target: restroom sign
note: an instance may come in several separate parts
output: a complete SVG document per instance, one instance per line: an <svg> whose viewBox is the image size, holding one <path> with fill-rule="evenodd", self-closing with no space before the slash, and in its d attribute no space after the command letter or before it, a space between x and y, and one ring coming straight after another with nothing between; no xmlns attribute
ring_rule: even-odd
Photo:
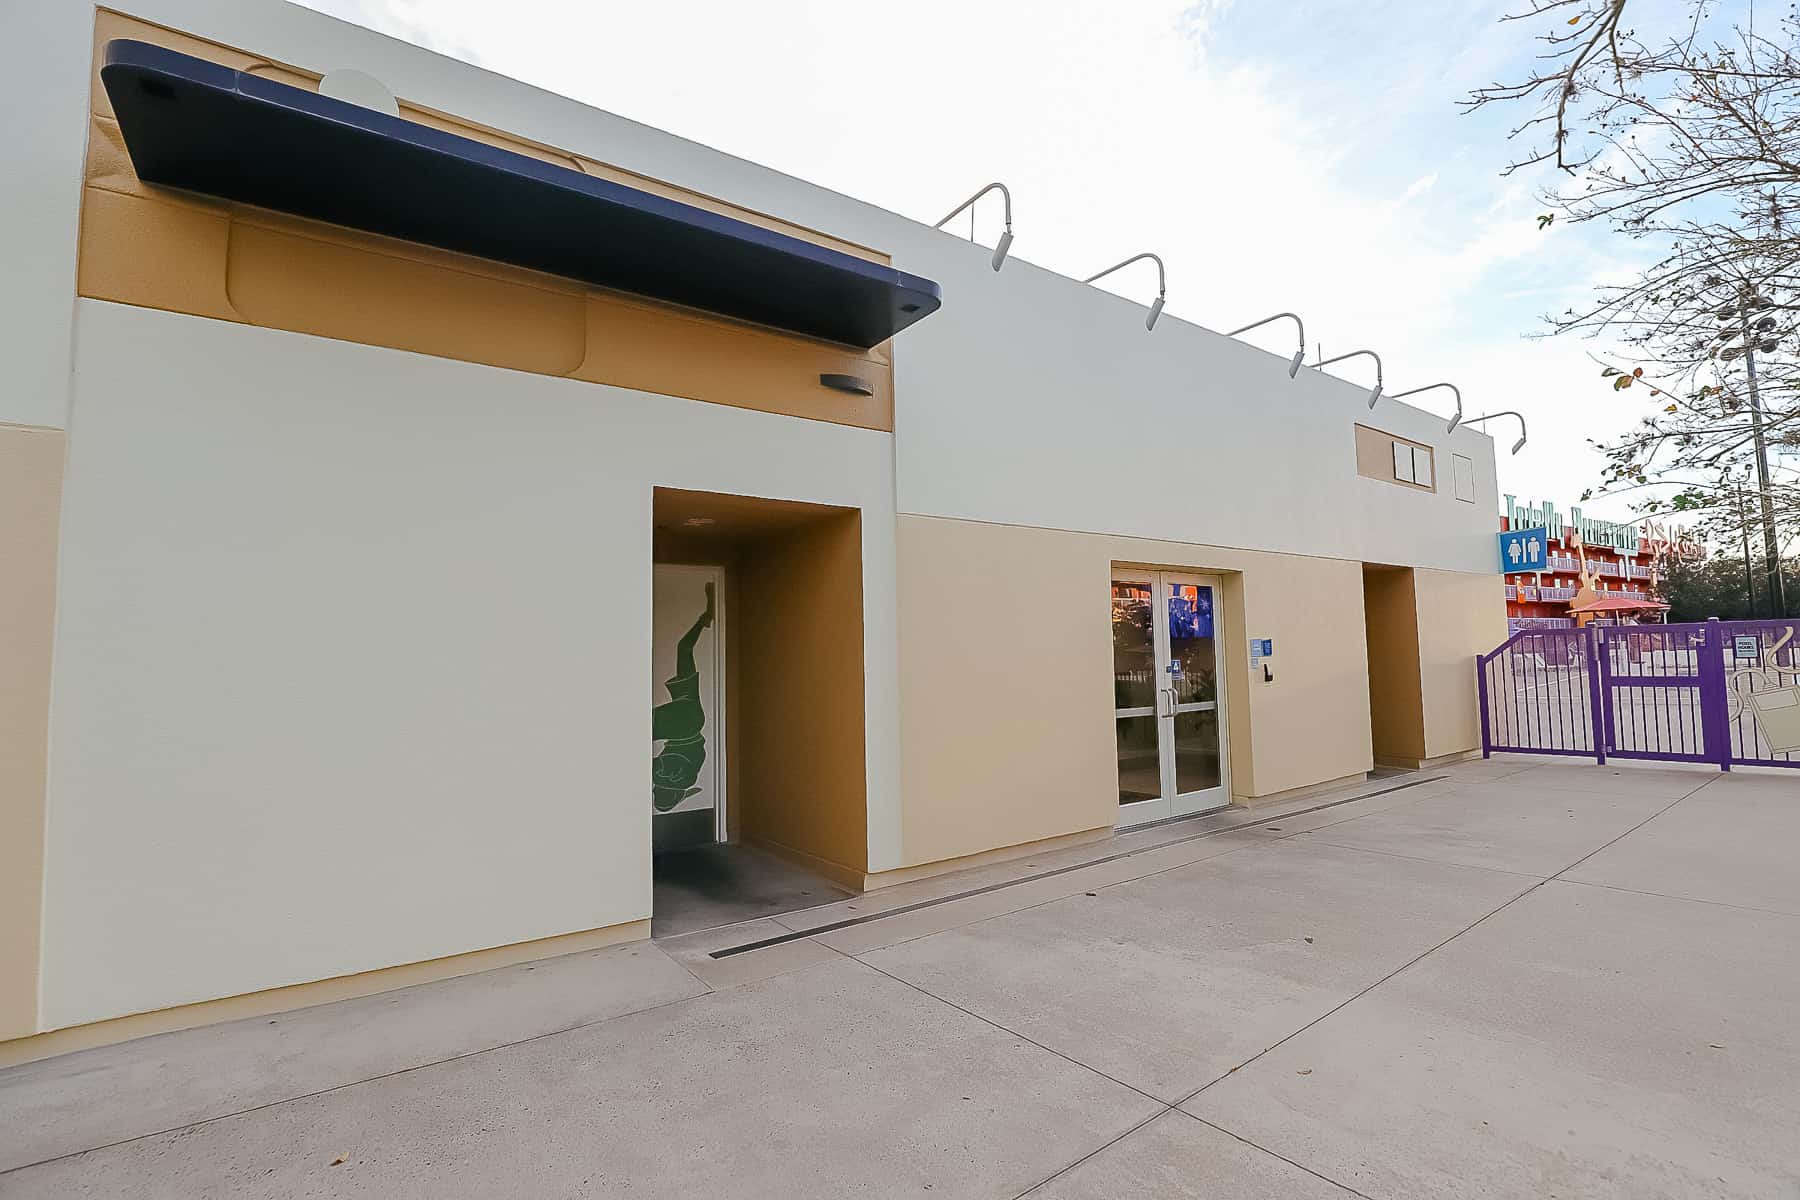
<svg viewBox="0 0 1800 1200"><path fill-rule="evenodd" d="M1503 531L1497 535L1500 567L1502 574L1541 572L1547 567L1548 533L1545 527Z"/></svg>

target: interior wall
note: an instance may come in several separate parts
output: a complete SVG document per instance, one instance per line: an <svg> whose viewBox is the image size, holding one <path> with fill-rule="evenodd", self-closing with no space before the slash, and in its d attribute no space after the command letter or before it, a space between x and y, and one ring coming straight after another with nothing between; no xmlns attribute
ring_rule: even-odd
<svg viewBox="0 0 1800 1200"><path fill-rule="evenodd" d="M1433 758L1466 753L1480 748L1479 700L1474 663L1475 655L1493 650L1507 638L1503 577L1496 573L1466 573L1423 569L1415 571L1426 757Z"/></svg>
<svg viewBox="0 0 1800 1200"><path fill-rule="evenodd" d="M46 806L46 778L59 519L66 436L59 430L0 424L0 1039L33 1033L37 1016Z"/></svg>
<svg viewBox="0 0 1800 1200"><path fill-rule="evenodd" d="M1410 568L1364 566L1362 573L1373 751L1376 762L1415 767L1426 755L1425 722L1421 676L1419 625L1415 597L1414 571Z"/></svg>
<svg viewBox="0 0 1800 1200"><path fill-rule="evenodd" d="M50 1028L640 920L650 915L649 791L652 496L663 485L862 509L861 714L867 713L868 808L898 825L891 438L878 432L93 301L80 301L74 378L81 428L68 442L53 677L40 1026Z"/></svg>
<svg viewBox="0 0 1800 1200"><path fill-rule="evenodd" d="M840 876L861 876L869 867L863 607L862 516L855 511L820 518L742 548L727 643L738 647L737 707L728 717L739 786L735 801L743 836L839 869Z"/></svg>
<svg viewBox="0 0 1800 1200"><path fill-rule="evenodd" d="M1117 815L1117 762L1113 726L1109 583L1115 563L1220 573L1226 622L1227 715L1233 795L1244 801L1364 772L1372 765L1358 563L1167 542L901 515L898 521L903 847L907 866L1113 825ZM1275 641L1270 684L1248 675L1246 647L1251 636Z"/></svg>

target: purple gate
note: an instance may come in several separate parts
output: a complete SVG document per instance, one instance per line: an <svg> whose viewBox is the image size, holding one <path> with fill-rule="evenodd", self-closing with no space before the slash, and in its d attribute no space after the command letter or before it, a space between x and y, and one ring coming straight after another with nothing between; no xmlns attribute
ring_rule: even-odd
<svg viewBox="0 0 1800 1200"><path fill-rule="evenodd" d="M1711 763L1727 771L1735 764L1800 768L1800 621L1711 621L1705 623L1521 630L1493 652L1476 657L1484 756L1497 751L1589 757Z"/></svg>

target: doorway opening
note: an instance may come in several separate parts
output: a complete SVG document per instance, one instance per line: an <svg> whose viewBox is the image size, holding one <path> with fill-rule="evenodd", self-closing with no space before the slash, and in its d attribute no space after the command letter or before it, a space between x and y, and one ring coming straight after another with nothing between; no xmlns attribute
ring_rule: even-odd
<svg viewBox="0 0 1800 1200"><path fill-rule="evenodd" d="M1119 784L1118 827L1207 812L1230 804L1221 646L1223 617L1218 579L1206 575L1115 567L1111 590L1115 718Z"/></svg>
<svg viewBox="0 0 1800 1200"><path fill-rule="evenodd" d="M653 936L663 937L790 912L859 892L868 862L863 688L861 513L855 509L726 494L657 488L654 493L650 704L652 715L650 803L653 864Z"/></svg>
<svg viewBox="0 0 1800 1200"><path fill-rule="evenodd" d="M1408 567L1364 563L1362 572L1371 723L1371 747L1374 764L1379 768L1417 769L1426 757L1419 627L1414 572Z"/></svg>

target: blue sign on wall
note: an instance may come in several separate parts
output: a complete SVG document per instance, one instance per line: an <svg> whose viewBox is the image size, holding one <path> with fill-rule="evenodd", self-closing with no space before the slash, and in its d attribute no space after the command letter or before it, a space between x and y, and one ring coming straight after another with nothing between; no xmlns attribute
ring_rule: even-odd
<svg viewBox="0 0 1800 1200"><path fill-rule="evenodd" d="M1503 574L1533 572L1540 572L1546 569L1549 538L1546 528L1528 528L1498 533L1498 545L1500 569Z"/></svg>

